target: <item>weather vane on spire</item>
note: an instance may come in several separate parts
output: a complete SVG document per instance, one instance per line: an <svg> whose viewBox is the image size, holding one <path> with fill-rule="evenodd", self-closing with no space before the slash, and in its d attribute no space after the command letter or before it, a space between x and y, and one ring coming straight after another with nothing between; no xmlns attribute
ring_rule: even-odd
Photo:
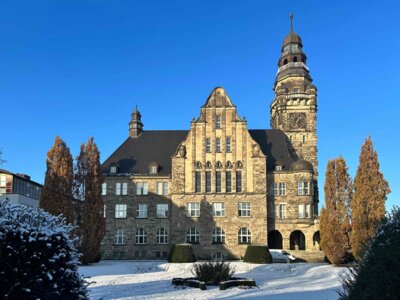
<svg viewBox="0 0 400 300"><path fill-rule="evenodd" d="M293 13L290 13L290 32L293 32Z"/></svg>

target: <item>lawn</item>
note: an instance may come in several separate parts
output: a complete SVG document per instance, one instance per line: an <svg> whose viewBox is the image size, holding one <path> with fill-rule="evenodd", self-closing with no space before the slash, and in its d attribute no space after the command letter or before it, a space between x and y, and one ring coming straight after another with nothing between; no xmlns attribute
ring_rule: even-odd
<svg viewBox="0 0 400 300"><path fill-rule="evenodd" d="M195 299L260 299L283 300L294 300L298 299L317 300L338 299L336 290L341 288L340 281L340 275L346 272L345 268L332 266L327 264L306 263L261 265L238 262L231 262L236 271L235 276L251 278L255 279L258 287L249 289L231 288L221 292L218 287L213 286L204 291L193 288L176 288L170 284L173 277L192 277L191 271L193 263L178 264L161 261L101 261L100 263L89 266L80 266L80 272L91 284L89 289L91 299Z"/></svg>

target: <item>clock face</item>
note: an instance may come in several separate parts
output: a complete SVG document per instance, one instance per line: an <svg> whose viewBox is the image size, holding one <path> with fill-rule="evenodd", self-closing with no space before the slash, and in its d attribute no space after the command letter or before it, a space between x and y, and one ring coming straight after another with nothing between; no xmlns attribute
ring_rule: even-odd
<svg viewBox="0 0 400 300"><path fill-rule="evenodd" d="M305 129L306 125L306 118L305 113L293 113L289 114L289 127L292 129Z"/></svg>

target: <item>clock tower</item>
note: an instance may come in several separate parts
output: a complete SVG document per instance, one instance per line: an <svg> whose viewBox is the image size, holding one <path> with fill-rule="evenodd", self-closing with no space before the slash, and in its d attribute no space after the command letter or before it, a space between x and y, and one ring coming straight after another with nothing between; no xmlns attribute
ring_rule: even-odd
<svg viewBox="0 0 400 300"><path fill-rule="evenodd" d="M316 125L317 103L317 88L313 85L309 70L306 64L307 57L303 50L302 38L293 31L293 16L291 13L290 18L290 31L284 40L278 64L278 70L273 88L275 96L270 106L270 124L273 129L279 129L285 132L292 146L292 155L296 158L300 158L310 162L313 165L315 180L318 174L317 171L318 164L317 157L317 142Z"/></svg>

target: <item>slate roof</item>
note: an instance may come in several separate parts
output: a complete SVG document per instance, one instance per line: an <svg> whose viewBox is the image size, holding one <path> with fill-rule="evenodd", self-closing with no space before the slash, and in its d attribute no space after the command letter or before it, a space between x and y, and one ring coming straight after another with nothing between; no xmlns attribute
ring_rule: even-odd
<svg viewBox="0 0 400 300"><path fill-rule="evenodd" d="M184 141L189 131L185 130L156 130L152 131L143 131L141 135L135 138L127 138L124 142L103 164L103 171L108 172L112 163L117 165L119 174L133 174L148 175L149 171L149 166L151 162L157 162L159 166L158 175L170 175L171 171L172 157L175 153L180 143ZM285 135L282 131L273 129L267 130L249 130L251 136L259 145L264 154L267 155L267 168L269 171L274 170L276 161L283 163L283 170L289 170L291 165L294 161L289 154L288 146Z"/></svg>

